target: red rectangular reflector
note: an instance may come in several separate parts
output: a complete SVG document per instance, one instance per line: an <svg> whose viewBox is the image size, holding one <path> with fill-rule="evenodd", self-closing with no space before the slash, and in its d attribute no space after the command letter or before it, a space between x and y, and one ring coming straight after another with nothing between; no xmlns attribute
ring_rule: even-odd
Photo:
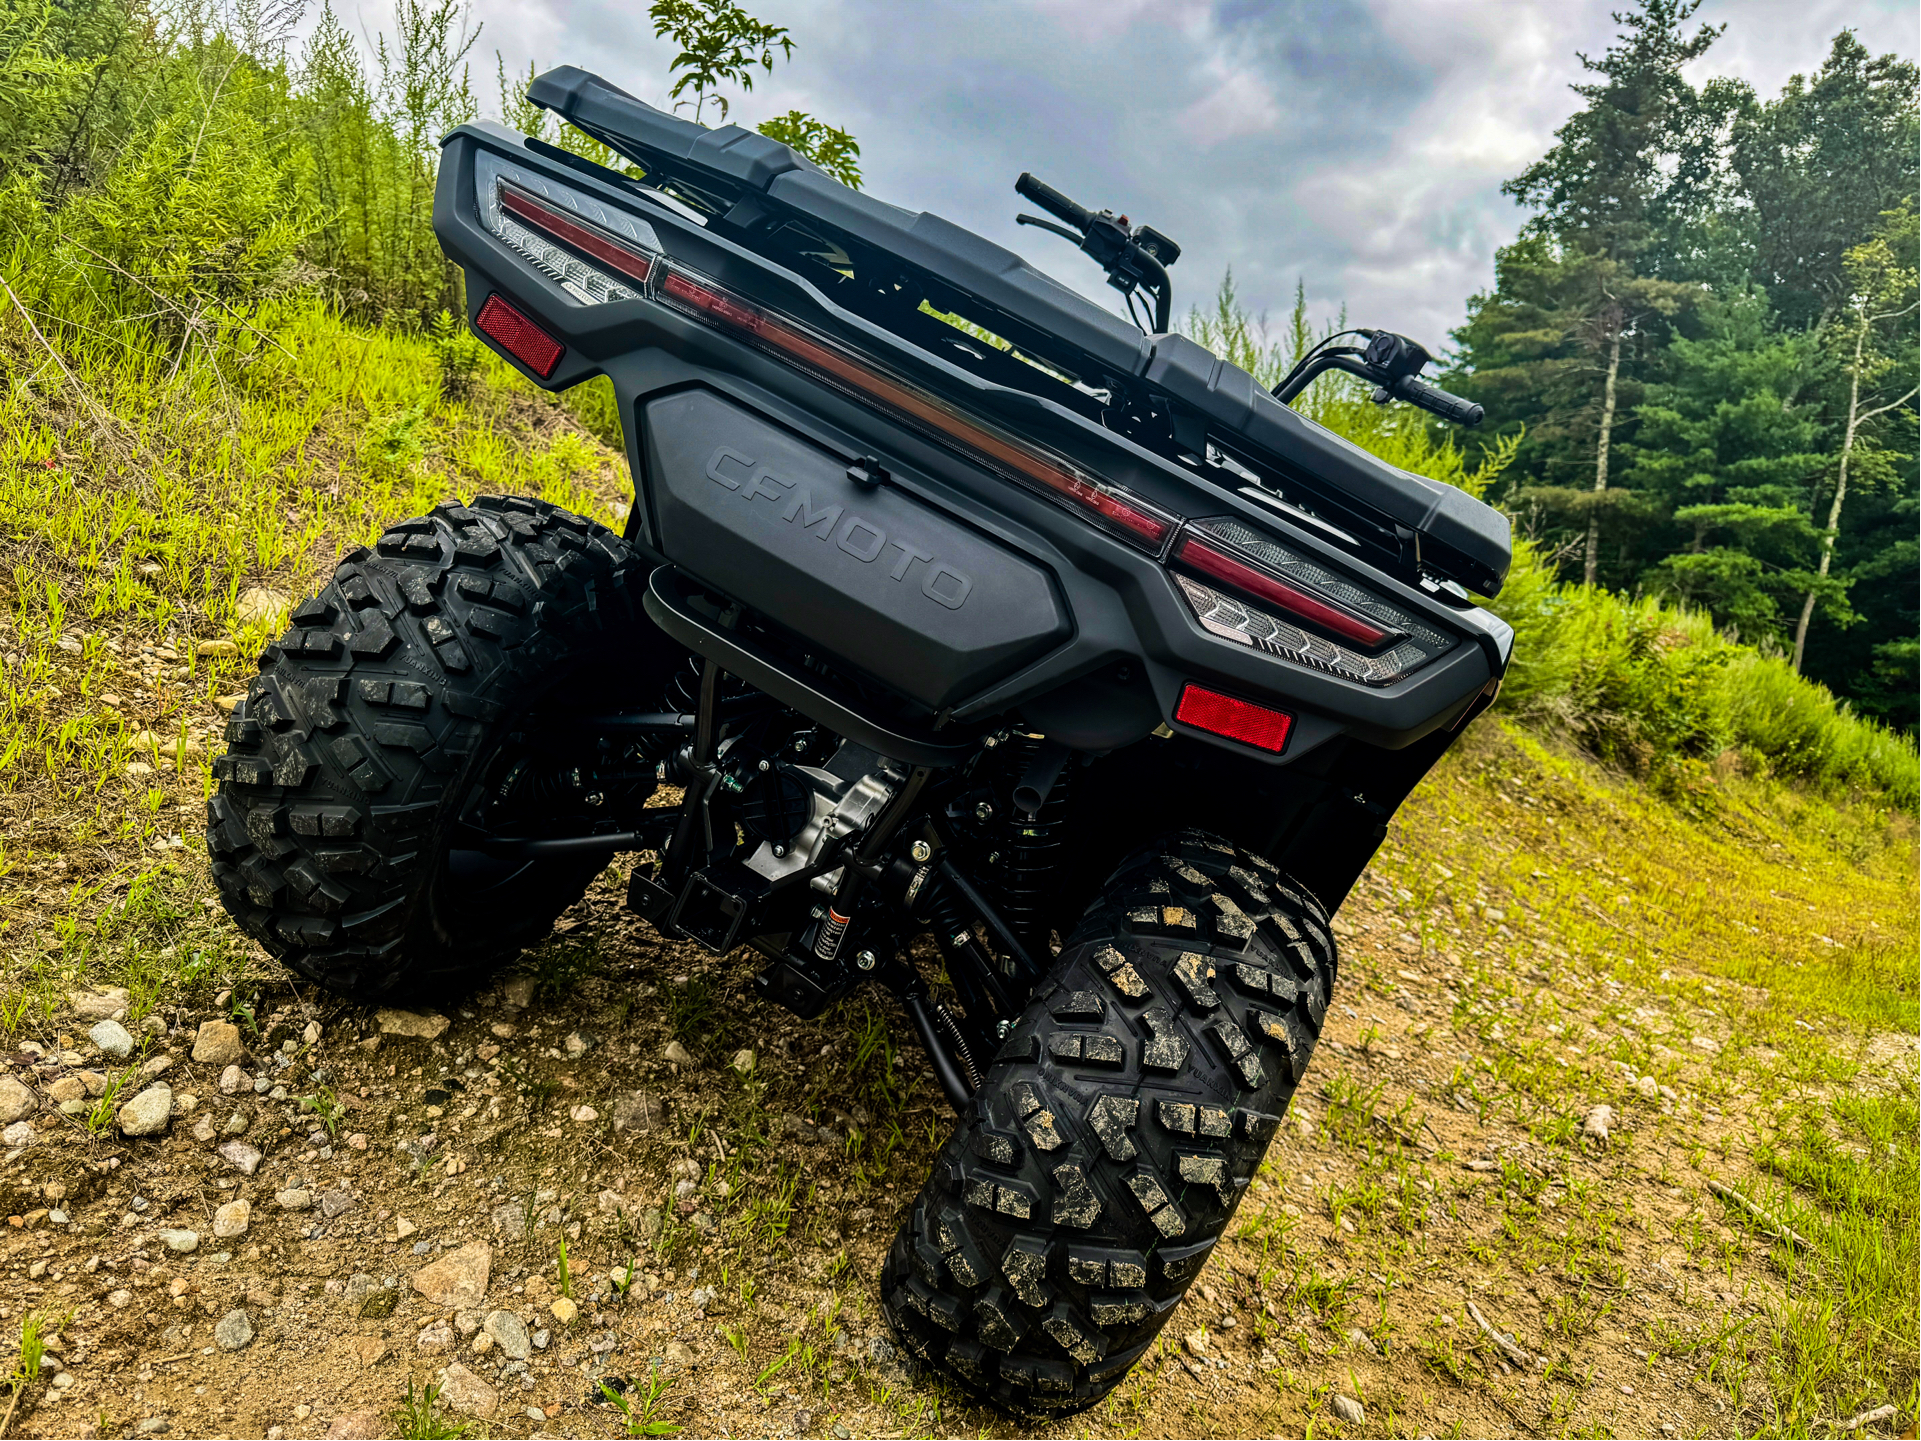
<svg viewBox="0 0 1921 1441"><path fill-rule="evenodd" d="M1189 683L1185 686L1175 712L1175 719L1183 724L1277 754L1284 748L1293 720L1292 715Z"/></svg>
<svg viewBox="0 0 1921 1441"><path fill-rule="evenodd" d="M1265 601L1294 616L1321 627L1351 643L1371 650L1390 638L1390 632L1284 582L1190 535L1177 548L1175 559L1248 596Z"/></svg>
<svg viewBox="0 0 1921 1441"><path fill-rule="evenodd" d="M564 346L496 294L491 294L474 320L476 327L544 380L552 375L564 353Z"/></svg>

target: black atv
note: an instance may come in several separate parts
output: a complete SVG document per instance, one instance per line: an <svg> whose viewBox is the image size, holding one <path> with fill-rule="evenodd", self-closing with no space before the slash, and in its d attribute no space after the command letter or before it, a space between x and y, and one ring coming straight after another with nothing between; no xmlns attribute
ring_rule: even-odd
<svg viewBox="0 0 1921 1441"><path fill-rule="evenodd" d="M1463 493L1387 466L1284 403L1329 367L1364 377L1392 398L1471 424L1480 410L1421 381L1426 352L1388 331L1321 346L1274 393L1168 328L1174 241L1022 177L1017 188L1153 323L1130 325L970 232L849 190L770 138L676 119L577 69L538 78L528 95L633 163L624 174L489 123L463 126L446 139L433 217L443 247L464 270L473 329L523 373L553 391L604 373L618 396L636 494L624 536L530 498L486 497L396 525L296 610L232 719L207 832L217 881L233 918L292 968L340 993L369 998L468 984L539 937L618 854L636 855L627 901L665 936L752 961L758 992L808 1018L869 981L896 995L960 1119L885 1262L880 1299L903 1346L972 1395L1020 1413L1072 1413L1101 1399L1144 1352L1224 1231L1310 1058L1336 983L1330 921L1410 790L1498 689L1512 632L1469 598L1498 591L1511 558L1507 521Z"/></svg>

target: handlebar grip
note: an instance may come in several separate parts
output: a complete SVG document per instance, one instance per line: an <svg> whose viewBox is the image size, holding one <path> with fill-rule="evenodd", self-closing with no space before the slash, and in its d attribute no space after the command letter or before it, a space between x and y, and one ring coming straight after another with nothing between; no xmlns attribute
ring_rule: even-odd
<svg viewBox="0 0 1921 1441"><path fill-rule="evenodd" d="M1407 376L1396 382L1390 390L1396 397L1441 417L1466 426L1478 425L1484 417L1483 406L1454 395L1413 376Z"/></svg>
<svg viewBox="0 0 1921 1441"><path fill-rule="evenodd" d="M1023 172L1017 181L1015 188L1018 193L1076 229L1085 232L1093 219L1093 213L1029 173Z"/></svg>

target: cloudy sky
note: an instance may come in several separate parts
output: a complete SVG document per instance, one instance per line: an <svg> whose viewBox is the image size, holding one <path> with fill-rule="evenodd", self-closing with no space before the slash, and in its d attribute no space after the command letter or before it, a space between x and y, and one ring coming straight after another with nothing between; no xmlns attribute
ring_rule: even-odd
<svg viewBox="0 0 1921 1441"><path fill-rule="evenodd" d="M1081 201L1155 224L1186 248L1175 273L1177 310L1208 296L1230 264L1247 302L1280 317L1299 278L1321 317L1345 304L1353 322L1396 327L1437 348L1462 317L1466 297L1492 280L1492 250L1512 237L1523 216L1498 187L1542 152L1575 105L1576 51L1603 52L1622 0L744 0L750 12L791 29L796 54L735 101L732 118L747 124L798 107L852 131L861 143L867 190L893 203L936 212L993 238L1108 304L1119 299L1063 240L1015 226L1014 177L1028 169ZM650 34L644 0L472 0L490 93L495 48L512 69L572 62L651 102L664 104L669 48ZM1852 27L1873 52L1917 53L1914 0L1706 0L1696 20L1728 26L1694 78L1730 73L1773 95L1792 73L1817 68L1835 32ZM356 13L367 32L383 23L381 0L367 0Z"/></svg>

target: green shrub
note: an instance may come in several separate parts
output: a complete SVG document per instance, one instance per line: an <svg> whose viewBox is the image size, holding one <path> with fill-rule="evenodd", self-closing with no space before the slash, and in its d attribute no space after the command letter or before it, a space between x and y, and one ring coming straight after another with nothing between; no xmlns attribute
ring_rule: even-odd
<svg viewBox="0 0 1921 1441"><path fill-rule="evenodd" d="M1564 731L1598 757L1644 777L1662 794L1693 807L1711 804L1711 768L1731 751L1756 773L1882 794L1901 808L1916 809L1921 777L1914 741L1854 715L1822 686L1796 675L1785 661L1723 637L1706 613L1662 601L1561 583L1539 550L1517 537L1512 570L1492 609L1515 629L1515 646L1499 705L1537 726ZM1402 469L1482 495L1511 460L1522 437L1510 434L1471 469L1452 432L1406 406L1376 406L1362 384L1336 375L1320 381L1295 402L1297 410ZM1191 311L1184 327L1191 338L1248 370L1269 388L1286 373L1294 358L1317 340L1300 294L1279 340L1240 304L1229 273L1208 311Z"/></svg>

